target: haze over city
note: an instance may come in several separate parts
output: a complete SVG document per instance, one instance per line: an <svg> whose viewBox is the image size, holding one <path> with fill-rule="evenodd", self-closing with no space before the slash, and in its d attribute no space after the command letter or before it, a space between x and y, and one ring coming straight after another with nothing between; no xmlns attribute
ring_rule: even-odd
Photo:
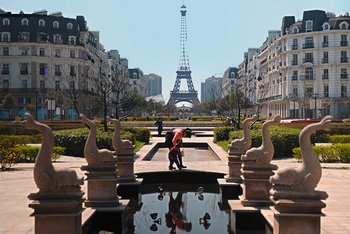
<svg viewBox="0 0 350 234"><path fill-rule="evenodd" d="M304 10L318 9L341 14L350 6L348 0L311 0L305 1L299 0L291 1L283 0L279 1L269 0L234 1L228 0L210 1L206 0L176 1L152 0L144 1L130 0L126 1L116 0L97 1L85 0L70 1L64 0L58 1L48 0L25 1L17 0L2 0L1 9L17 13L21 10L26 13L45 9L49 12L61 11L64 17L74 18L78 15L84 15L90 30L100 31L100 39L106 50L117 49L123 57L129 59L129 68L138 67L145 73L155 73L163 77L163 95L166 102L174 85L179 62L180 7L184 3L187 8L188 41L187 47L194 86L200 93L200 83L210 76L221 76L228 67L237 66L243 59L243 53L249 48L255 48L261 46L267 35L267 30L281 29L281 20L283 16L291 15L301 19Z"/></svg>

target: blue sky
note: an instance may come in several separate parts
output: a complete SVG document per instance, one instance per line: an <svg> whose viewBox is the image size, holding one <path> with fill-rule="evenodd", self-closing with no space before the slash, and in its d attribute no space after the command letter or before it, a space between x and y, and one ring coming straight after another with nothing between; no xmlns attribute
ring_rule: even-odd
<svg viewBox="0 0 350 234"><path fill-rule="evenodd" d="M180 46L179 42L180 20L180 10L183 0L102 0L98 1L84 0L0 0L0 9L17 13L21 10L28 14L38 10L46 9L50 12L61 11L65 17L74 18L78 15L83 15L87 21L89 29L100 31L101 42L107 50L118 49L122 57L128 58L130 68L138 67L146 73L155 73L163 76L163 94L166 102L174 85L179 62ZM318 9L333 12L337 15L350 11L350 0L211 0L184 0L187 10L188 42L188 49L193 82L196 90L200 91L200 83L212 75L220 76L230 66L237 66L242 61L244 52L249 48L259 47L266 38L268 30L280 29L282 17L288 15L301 19L304 10Z"/></svg>

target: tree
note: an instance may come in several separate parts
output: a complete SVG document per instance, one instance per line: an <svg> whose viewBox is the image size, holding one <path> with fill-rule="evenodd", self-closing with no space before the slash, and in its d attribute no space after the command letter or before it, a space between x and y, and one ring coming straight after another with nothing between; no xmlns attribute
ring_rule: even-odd
<svg viewBox="0 0 350 234"><path fill-rule="evenodd" d="M114 83L113 88L113 97L111 97L112 101L112 102L115 106L115 116L118 120L119 118L119 113L121 102L121 98L124 93L128 90L129 86L129 82L127 78L127 76L123 76L121 71L118 71L115 79L112 79L113 83Z"/></svg>
<svg viewBox="0 0 350 234"><path fill-rule="evenodd" d="M4 99L1 105L1 108L9 112L9 118L11 119L12 116L11 111L11 110L16 108L17 106L15 100L15 99L11 94L7 94Z"/></svg>
<svg viewBox="0 0 350 234"><path fill-rule="evenodd" d="M124 116L129 116L133 114L135 114L135 112L142 109L146 104L145 98L138 93L138 92L134 90L130 90L125 93L121 99L121 107L124 112Z"/></svg>

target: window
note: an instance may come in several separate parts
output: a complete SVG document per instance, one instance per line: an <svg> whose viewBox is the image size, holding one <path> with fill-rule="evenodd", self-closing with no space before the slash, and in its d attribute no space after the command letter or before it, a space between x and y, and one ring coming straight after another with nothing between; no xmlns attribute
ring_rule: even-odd
<svg viewBox="0 0 350 234"><path fill-rule="evenodd" d="M298 39L296 38L293 39L292 50L297 50L298 48Z"/></svg>
<svg viewBox="0 0 350 234"><path fill-rule="evenodd" d="M45 56L45 48L40 48L39 51L39 55L41 56Z"/></svg>
<svg viewBox="0 0 350 234"><path fill-rule="evenodd" d="M341 55L340 62L343 63L347 63L348 61L347 55L347 51L341 51Z"/></svg>
<svg viewBox="0 0 350 234"><path fill-rule="evenodd" d="M59 22L58 21L54 21L53 24L53 28L54 28L58 29L59 27Z"/></svg>
<svg viewBox="0 0 350 234"><path fill-rule="evenodd" d="M21 25L24 26L28 26L29 24L29 23L28 19L25 18L21 20Z"/></svg>
<svg viewBox="0 0 350 234"><path fill-rule="evenodd" d="M313 80L313 68L309 67L305 69L305 79L308 80Z"/></svg>
<svg viewBox="0 0 350 234"><path fill-rule="evenodd" d="M68 44L71 45L75 45L75 40L76 42L75 37L69 37L69 41Z"/></svg>
<svg viewBox="0 0 350 234"><path fill-rule="evenodd" d="M8 56L9 54L9 47L3 47L3 53L1 53L5 56Z"/></svg>
<svg viewBox="0 0 350 234"><path fill-rule="evenodd" d="M25 98L25 102L26 104L30 104L31 102L31 98Z"/></svg>
<svg viewBox="0 0 350 234"><path fill-rule="evenodd" d="M44 27L45 25L45 21L42 19L40 19L39 22L39 27Z"/></svg>
<svg viewBox="0 0 350 234"><path fill-rule="evenodd" d="M2 41L5 42L9 42L10 40L10 34L8 33L4 33L2 37Z"/></svg>
<svg viewBox="0 0 350 234"><path fill-rule="evenodd" d="M21 55L29 55L29 48L23 47L24 48L20 48L21 52Z"/></svg>
<svg viewBox="0 0 350 234"><path fill-rule="evenodd" d="M75 50L70 50L70 58L75 58Z"/></svg>
<svg viewBox="0 0 350 234"><path fill-rule="evenodd" d="M346 97L347 95L347 86L343 85L341 87L341 97Z"/></svg>
<svg viewBox="0 0 350 234"><path fill-rule="evenodd" d="M340 46L347 46L348 44L347 39L347 35L346 34L342 34L341 37Z"/></svg>
<svg viewBox="0 0 350 234"><path fill-rule="evenodd" d="M20 75L28 75L29 73L29 69L28 71L29 64L27 63L20 63Z"/></svg>
<svg viewBox="0 0 350 234"><path fill-rule="evenodd" d="M60 49L55 49L55 57L61 57Z"/></svg>
<svg viewBox="0 0 350 234"><path fill-rule="evenodd" d="M328 63L329 62L328 51L324 51L323 54L322 63Z"/></svg>
<svg viewBox="0 0 350 234"><path fill-rule="evenodd" d="M73 28L73 24L72 23L68 23L67 25L67 29L70 30L74 29Z"/></svg>
<svg viewBox="0 0 350 234"><path fill-rule="evenodd" d="M8 18L4 18L2 21L2 25L5 26L9 26L10 24L10 20Z"/></svg>
<svg viewBox="0 0 350 234"><path fill-rule="evenodd" d="M40 87L39 85L40 89L45 89L45 81L44 80L40 80Z"/></svg>
<svg viewBox="0 0 350 234"><path fill-rule="evenodd" d="M8 89L9 91L9 80L3 80L3 89L7 91Z"/></svg>
<svg viewBox="0 0 350 234"><path fill-rule="evenodd" d="M310 21L306 21L305 26L305 31L308 32L312 32L313 30L313 21L309 20Z"/></svg>
<svg viewBox="0 0 350 234"><path fill-rule="evenodd" d="M324 69L323 72L322 79L329 79L329 70L328 69Z"/></svg>
<svg viewBox="0 0 350 234"><path fill-rule="evenodd" d="M292 28L292 32L293 34L297 34L299 31L298 26L297 28L296 26Z"/></svg>
<svg viewBox="0 0 350 234"><path fill-rule="evenodd" d="M323 36L322 48L323 47L328 47L329 45L329 39L328 35L327 35Z"/></svg>
<svg viewBox="0 0 350 234"><path fill-rule="evenodd" d="M69 86L70 90L74 90L75 88L75 82L74 81L70 81L69 84Z"/></svg>
<svg viewBox="0 0 350 234"><path fill-rule="evenodd" d="M39 75L40 75L44 76L45 74L45 70L47 66L47 64L39 64Z"/></svg>
<svg viewBox="0 0 350 234"><path fill-rule="evenodd" d="M23 89L27 89L28 87L28 81L26 80L21 80L21 88Z"/></svg>
<svg viewBox="0 0 350 234"><path fill-rule="evenodd" d="M298 96L298 88L297 87L293 87L293 96L296 97Z"/></svg>
<svg viewBox="0 0 350 234"><path fill-rule="evenodd" d="M341 68L340 77L342 79L347 79L348 78L347 69L345 68Z"/></svg>
<svg viewBox="0 0 350 234"><path fill-rule="evenodd" d="M10 74L9 65L10 64L2 64L2 68L1 73L3 75L9 75Z"/></svg>
<svg viewBox="0 0 350 234"><path fill-rule="evenodd" d="M313 53L305 53L304 63L313 63Z"/></svg>
<svg viewBox="0 0 350 234"><path fill-rule="evenodd" d="M293 54L292 65L297 65L298 63L298 55L297 54Z"/></svg>
<svg viewBox="0 0 350 234"><path fill-rule="evenodd" d="M314 48L314 46L313 37L306 37L305 40L305 44L303 46L304 49L313 48Z"/></svg>
<svg viewBox="0 0 350 234"><path fill-rule="evenodd" d="M56 80L55 83L55 89L58 90L60 89L60 81Z"/></svg>
<svg viewBox="0 0 350 234"><path fill-rule="evenodd" d="M23 97L19 97L18 100L18 104L20 105L24 104L24 98Z"/></svg>
<svg viewBox="0 0 350 234"><path fill-rule="evenodd" d="M29 41L29 33L27 32L21 32L20 35L20 41L27 42Z"/></svg>
<svg viewBox="0 0 350 234"><path fill-rule="evenodd" d="M61 76L61 72L60 65L55 65L55 75L57 76Z"/></svg>
<svg viewBox="0 0 350 234"><path fill-rule="evenodd" d="M306 96L310 97L313 93L313 87L306 87Z"/></svg>
<svg viewBox="0 0 350 234"><path fill-rule="evenodd" d="M295 69L292 73L292 80L297 80L298 78L298 71L296 70Z"/></svg>
<svg viewBox="0 0 350 234"><path fill-rule="evenodd" d="M74 66L70 66L70 76L76 76L75 69L75 67Z"/></svg>
<svg viewBox="0 0 350 234"><path fill-rule="evenodd" d="M54 35L54 43L57 44L62 44L61 35L56 35L58 34Z"/></svg>
<svg viewBox="0 0 350 234"><path fill-rule="evenodd" d="M330 30L330 26L329 23L325 22L327 23L325 23L322 25L323 29L323 31L325 31Z"/></svg>
<svg viewBox="0 0 350 234"><path fill-rule="evenodd" d="M330 86L326 85L324 87L324 97L329 97L329 87Z"/></svg>
<svg viewBox="0 0 350 234"><path fill-rule="evenodd" d="M345 22L343 22L339 24L339 28L345 30L343 29L348 29L348 23L344 21Z"/></svg>
<svg viewBox="0 0 350 234"><path fill-rule="evenodd" d="M137 79L137 73L135 71L133 74L133 79Z"/></svg>

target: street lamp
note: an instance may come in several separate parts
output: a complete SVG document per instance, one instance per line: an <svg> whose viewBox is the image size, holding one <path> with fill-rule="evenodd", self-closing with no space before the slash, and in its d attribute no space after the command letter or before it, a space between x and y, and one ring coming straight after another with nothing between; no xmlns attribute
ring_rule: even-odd
<svg viewBox="0 0 350 234"><path fill-rule="evenodd" d="M318 93L314 93L312 96L312 97L314 100L314 117L316 120L317 116L317 99L319 98L319 94Z"/></svg>
<svg viewBox="0 0 350 234"><path fill-rule="evenodd" d="M37 110L38 108L37 103L38 105L38 99L37 101L38 93L38 89L35 89L34 94L35 92L35 118L37 121L38 114Z"/></svg>

